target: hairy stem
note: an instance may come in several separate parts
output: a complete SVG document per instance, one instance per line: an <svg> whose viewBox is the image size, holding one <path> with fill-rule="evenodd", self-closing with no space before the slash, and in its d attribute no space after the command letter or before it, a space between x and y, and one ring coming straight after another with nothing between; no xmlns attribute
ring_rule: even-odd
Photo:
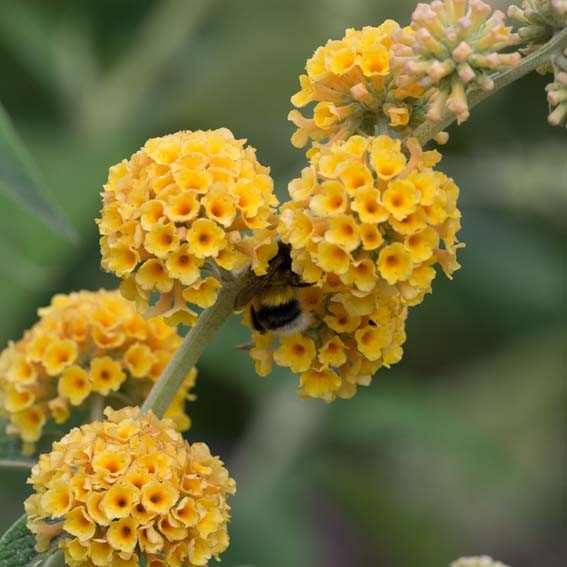
<svg viewBox="0 0 567 567"><path fill-rule="evenodd" d="M235 300L239 292L248 280L250 273L246 270L238 276L227 278L220 289L215 304L201 313L196 324L190 331L177 351L167 365L142 406L142 412L153 411L160 419L165 413L190 370L197 362L208 344L227 318L233 313Z"/></svg>
<svg viewBox="0 0 567 567"><path fill-rule="evenodd" d="M41 565L43 567L64 567L68 564L65 561L63 551L59 549L45 559Z"/></svg>
<svg viewBox="0 0 567 567"><path fill-rule="evenodd" d="M2 458L0 461L0 468L7 469L29 471L33 466L36 462L35 460L22 458Z"/></svg>
<svg viewBox="0 0 567 567"><path fill-rule="evenodd" d="M469 108L472 108L490 96L511 83L517 80L541 66L548 61L551 55L566 48L567 46L567 28L558 33L546 44L542 48L523 59L521 63L516 67L493 76L494 86L492 90L488 91L478 91L471 94L468 99ZM456 120L456 116L446 108L439 121L433 122L426 122L420 125L413 133L419 140L422 145L432 139L435 135L444 130Z"/></svg>
<svg viewBox="0 0 567 567"><path fill-rule="evenodd" d="M105 405L105 398L100 394L96 393L91 396L89 412L90 417L90 421L100 421L103 417L103 413Z"/></svg>

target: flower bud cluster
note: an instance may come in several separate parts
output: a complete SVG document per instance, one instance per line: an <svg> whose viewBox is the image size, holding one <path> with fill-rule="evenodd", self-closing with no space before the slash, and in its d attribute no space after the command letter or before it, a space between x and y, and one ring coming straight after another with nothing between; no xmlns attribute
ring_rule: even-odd
<svg viewBox="0 0 567 567"><path fill-rule="evenodd" d="M505 70L520 64L521 56L518 52L499 53L517 43L517 37L505 23L505 14L498 10L491 14L492 8L481 0L435 0L430 4L419 4L413 13L411 27L394 32L391 64L396 76L396 96L406 103L422 91L428 106L426 119L436 121L440 119L442 111L446 108L456 116L460 124L469 117L468 94L476 90L490 91L493 87L492 73Z"/></svg>
<svg viewBox="0 0 567 567"><path fill-rule="evenodd" d="M39 310L39 321L18 341L9 345L0 355L0 408L9 421L8 432L20 436L24 443L24 452L29 453L40 438L45 424L50 417L61 424L68 419L72 406L84 407L93 393L104 396L115 393L137 403L142 401L181 342L181 337L160 318L145 320L137 312L134 304L124 299L118 291L100 290L96 292L84 291L67 295L56 295L49 306ZM196 370L192 369L167 413L182 431L190 426L190 421L185 412L185 402L196 378Z"/></svg>
<svg viewBox="0 0 567 567"><path fill-rule="evenodd" d="M567 0L523 0L521 7L513 5L508 8L508 16L513 20L521 25L517 30L521 43L526 46L521 50L523 54L533 53L553 37L554 33L567 27Z"/></svg>
<svg viewBox="0 0 567 567"><path fill-rule="evenodd" d="M263 234L269 227L274 205L278 205L269 171L257 161L254 148L245 145L245 140L236 140L228 129L220 129L212 131L184 131L147 141L143 148L130 158L112 167L103 195L103 206L98 224L101 235L102 267L123 279L121 290L128 299L134 300L146 315L163 315L168 323L194 325L198 314L187 305L205 308L213 304L221 284L217 276L220 269L230 270L243 267L251 258L261 258L258 248L275 251L276 245ZM257 230L259 241L243 234ZM155 297L155 302L150 307L150 300ZM262 270L261 260L256 268Z"/></svg>
<svg viewBox="0 0 567 567"><path fill-rule="evenodd" d="M555 76L555 80L546 86L547 98L550 108L550 113L548 117L548 122L554 126L567 126L567 67L565 70L554 66ZM567 48L563 56L567 63Z"/></svg>
<svg viewBox="0 0 567 567"><path fill-rule="evenodd" d="M348 29L341 40L329 40L325 45L318 48L306 64L306 74L300 76L301 90L291 98L292 105L302 108L315 101L312 118L305 117L297 110L291 111L288 117L298 128L292 137L292 144L297 147L304 147L310 138L317 143L327 139L331 142L344 139L355 133L372 134L378 117L384 114L388 117L392 127L404 127L410 120L409 109L407 105L393 99L389 94L391 79L389 59L391 55L392 35L400 27L394 20L387 20L378 27L367 26L360 30Z"/></svg>
<svg viewBox="0 0 567 567"><path fill-rule="evenodd" d="M251 350L259 375L270 373L272 361L301 373L299 394L331 401L336 397L352 397L358 384L368 384L376 369L399 362L405 337L404 327L408 308L421 302L436 274L434 267L438 263L449 277L459 267L455 254L460 245L456 235L460 227L460 213L457 207L459 189L451 179L433 168L442 156L436 151L423 152L416 139L409 139L405 144L388 136L369 137L353 136L345 142L323 147L311 156L311 164L288 186L292 200L282 205L278 230L283 242L291 245L292 270L305 282L312 285L299 291L301 304L308 310L311 323L305 331L279 338L279 346L274 346L275 336L254 334L255 347Z"/></svg>
<svg viewBox="0 0 567 567"><path fill-rule="evenodd" d="M206 566L212 557L217 558L227 548L229 541L227 530L230 509L226 498L235 492L235 485L219 458L213 457L205 443L188 444L175 429L173 422L167 419L159 420L151 413L139 415L139 409L130 407L117 411L106 408L107 421L97 421L72 430L61 441L54 443L51 453L41 455L38 463L33 467L29 481L35 491L25 502L29 530L36 535L37 551L45 551L54 537L60 536L59 546L64 552L66 564L72 567L138 567L143 556L148 566Z"/></svg>

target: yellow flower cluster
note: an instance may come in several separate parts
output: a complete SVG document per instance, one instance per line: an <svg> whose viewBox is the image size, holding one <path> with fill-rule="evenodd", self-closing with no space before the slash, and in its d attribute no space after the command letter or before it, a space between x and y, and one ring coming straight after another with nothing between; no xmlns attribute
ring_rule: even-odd
<svg viewBox="0 0 567 567"><path fill-rule="evenodd" d="M451 563L451 567L506 567L506 565L487 556L480 556L478 557L465 557Z"/></svg>
<svg viewBox="0 0 567 567"><path fill-rule="evenodd" d="M345 139L356 132L373 134L376 121L380 114L386 114L392 127L403 127L409 123L409 109L406 104L390 100L388 88L390 81L390 60L393 31L399 30L399 26L394 20L387 20L378 27L365 27L361 30L349 29L341 40L329 40L326 45L319 47L306 64L306 75L300 75L301 90L291 98L292 104L299 109L315 101L312 118L306 118L297 110L292 110L288 117L298 128L292 138L292 144L297 147L305 146L309 138L318 142L328 138L330 142Z"/></svg>
<svg viewBox="0 0 567 567"><path fill-rule="evenodd" d="M63 549L66 563L72 567L138 567L143 556L151 567L206 566L212 556L216 558L229 546L227 524L230 517L227 496L235 493L235 484L218 457L213 457L205 443L186 443L169 419L159 420L151 413L139 416L139 409L130 407L117 411L106 408L107 420L75 428L59 442L54 443L51 453L41 455L28 480L35 492L25 502L29 530L36 535L37 551L45 551L54 537L61 536L59 547Z"/></svg>
<svg viewBox="0 0 567 567"><path fill-rule="evenodd" d="M441 159L437 151L424 152L415 139L409 139L403 148L401 141L386 136L370 137L352 136L349 140L323 148L311 158L311 164L289 186L291 201L281 207L279 231L282 241L291 244L292 270L311 286L299 290L300 301L309 313L312 322L305 331L280 338L278 347L272 346L276 337L272 334L253 334L255 346L251 350L259 375L269 374L273 362L301 373L299 394L303 396L318 397L328 401L354 395L357 384L368 384L376 369L398 362L402 355L402 345L405 339L404 326L408 308L421 302L436 274L434 265L438 263L449 277L459 266L456 260L456 250L460 247L456 235L460 227L460 213L457 207L459 189L451 179L432 167Z"/></svg>
<svg viewBox="0 0 567 567"><path fill-rule="evenodd" d="M513 5L508 7L508 16L513 20L520 24L518 31L519 38L525 46L521 51L525 54L529 54L538 49L553 37L554 33L567 28L567 0L523 0L520 7Z"/></svg>
<svg viewBox="0 0 567 567"><path fill-rule="evenodd" d="M83 291L66 295L55 295L49 307L39 309L39 320L18 342L12 343L0 354L0 407L3 414L9 418L8 432L20 436L24 443L24 453L32 452L36 441L40 439L46 421L51 417L59 424L68 419L72 406L85 406L92 394L107 396L117 393L116 402L123 398L138 404L143 400L182 340L161 318L145 320L138 314L134 305L123 298L118 291L100 290L96 292ZM195 381L196 372L193 368L167 413L182 431L190 426L189 418L185 413L185 402Z"/></svg>
<svg viewBox="0 0 567 567"><path fill-rule="evenodd" d="M438 121L445 107L455 115L460 124L469 117L467 94L476 90L490 90L494 87L490 74L516 66L520 63L521 56L518 52L498 53L515 44L518 38L505 23L505 14L498 10L491 14L492 8L481 0L435 0L430 4L419 3L412 16L410 29L395 32L391 64L396 76L396 95L400 100L409 101L421 88L428 107L427 120Z"/></svg>
<svg viewBox="0 0 567 567"><path fill-rule="evenodd" d="M128 299L135 300L139 308L147 315L163 315L168 323L194 325L198 315L187 304L203 308L214 304L220 283L217 275L220 268L229 270L242 267L253 257L256 261L255 268L261 272L263 249L275 251L275 243L266 240L266 235L277 200L273 192L273 182L268 169L257 161L254 148L245 145L245 140L236 140L228 129L219 129L212 131L184 131L158 138L149 139L142 149L126 160L110 168L108 183L104 186L102 216L97 221L101 235L102 267L123 279L121 290ZM255 232L251 238L242 235L249 231ZM158 298L150 308L150 297Z"/></svg>

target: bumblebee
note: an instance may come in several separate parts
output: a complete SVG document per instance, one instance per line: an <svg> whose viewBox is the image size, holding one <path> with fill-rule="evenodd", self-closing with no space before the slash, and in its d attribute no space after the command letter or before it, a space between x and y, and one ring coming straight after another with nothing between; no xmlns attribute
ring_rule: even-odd
<svg viewBox="0 0 567 567"><path fill-rule="evenodd" d="M278 252L269 262L267 274L260 276L253 276L249 284L240 292L235 301L235 310L240 311L249 304L251 322L254 329L260 333L270 332L279 335L287 335L304 330L310 324L310 317L304 310L297 296L297 288L310 286L310 284L301 281L298 275L292 271L292 263L290 253L290 246L278 240Z"/></svg>

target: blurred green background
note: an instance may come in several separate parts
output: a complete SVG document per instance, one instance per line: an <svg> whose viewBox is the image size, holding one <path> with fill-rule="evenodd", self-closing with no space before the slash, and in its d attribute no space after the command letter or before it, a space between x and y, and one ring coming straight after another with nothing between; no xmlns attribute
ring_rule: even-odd
<svg viewBox="0 0 567 567"><path fill-rule="evenodd" d="M441 167L460 184L463 217L461 269L451 283L439 275L433 295L411 313L403 362L382 372L352 400L327 404L295 398L296 377L280 369L264 380L256 377L250 359L232 346L247 341L246 331L235 317L212 342L201 362L196 402L189 409L195 423L188 439L207 441L228 464L240 487L233 503L232 543L222 560L227 567L439 567L462 555L487 553L515 567L556 567L565 561L565 455L560 433L565 370L565 257L567 176L565 132L546 125L545 78L534 74L484 102L462 128L453 128ZM305 162L302 153L288 143L293 127L285 120L305 62L316 47L350 27L377 24L388 16L407 23L413 6L409 0L288 0L284 2L253 0L97 0L1 0L0 5L0 99L35 160L49 193L78 235L71 243L0 193L0 343L19 338L54 293L117 286L116 280L100 271L96 225L100 190L109 166L136 151L148 137L179 130L226 126L258 148L259 161L271 166L280 195ZM4 530L22 511L26 474L1 471L0 529Z"/></svg>

